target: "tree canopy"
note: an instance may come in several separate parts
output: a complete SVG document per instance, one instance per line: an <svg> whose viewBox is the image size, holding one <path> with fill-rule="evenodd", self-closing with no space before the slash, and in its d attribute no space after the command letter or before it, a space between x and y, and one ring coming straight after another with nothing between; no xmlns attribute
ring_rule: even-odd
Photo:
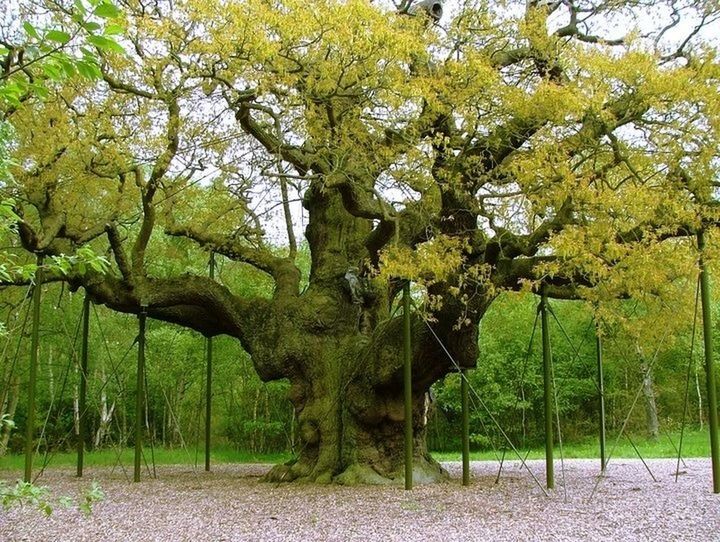
<svg viewBox="0 0 720 542"><path fill-rule="evenodd" d="M406 2L401 7L360 0L139 1L121 0L121 11L106 14L120 48L94 39L99 79L68 77L48 84L48 95L5 105L5 118L14 128L12 177L2 188L15 203L20 246L39 255L74 254L88 243L113 261L107 273L74 264L45 274L44 280L62 280L86 289L95 301L127 313L146 307L152 317L185 325L208 335L228 334L241 340L262 379L289 378L306 452L282 477L322 480L345 474L344 480L392 477L400 460L394 435L401 419L399 329L392 302L405 280L413 280L424 293L424 313L454 359L464 367L477 363L477 324L500 291L544 288L550 296L601 301L620 297L661 296L696 267L695 233L716 224L720 123L718 46L710 31L720 14L717 2L687 0L530 3L449 2L438 26ZM163 263L173 255L152 250L163 233L261 270L274 281L272 298L249 296L196 273L183 273ZM415 410L422 411L422 392L453 367L432 335L419 322L414 331ZM62 0L46 0L35 16L71 25L79 9ZM309 277L303 277L296 262L302 226L312 262ZM347 273L359 275L360 298L348 291ZM711 234L708 258L717 250ZM28 80L44 76L26 70Z"/></svg>

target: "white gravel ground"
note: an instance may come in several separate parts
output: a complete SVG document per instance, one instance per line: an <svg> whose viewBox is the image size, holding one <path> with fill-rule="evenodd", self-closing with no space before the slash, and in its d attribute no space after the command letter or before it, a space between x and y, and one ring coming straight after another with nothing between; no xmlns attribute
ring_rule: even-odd
<svg viewBox="0 0 720 542"><path fill-rule="evenodd" d="M48 471L38 483L49 487L55 495L75 495L96 478L106 494L106 500L95 506L93 514L86 519L79 511L58 509L49 519L29 508L0 511L0 541L257 541L300 540L356 541L549 540L720 540L720 496L712 493L709 460L686 460L677 484L674 480L675 460L654 460L648 461L658 482L654 482L639 460L613 459L592 500L588 500L597 481L598 460L566 460L564 491L560 463L556 462L556 489L546 496L529 474L515 462L506 463L499 485L494 483L498 467L496 462L473 462L471 487L460 486L460 464L446 463L454 481L446 484L419 486L409 493L398 487L353 487L261 484L257 478L270 468L266 465L218 465L211 474L182 467L159 467L157 480L146 477L139 485L128 482L120 470L88 469L85 481L77 481L71 468ZM539 480L544 481L544 461L527 462ZM9 478L17 474L5 472L0 477Z"/></svg>

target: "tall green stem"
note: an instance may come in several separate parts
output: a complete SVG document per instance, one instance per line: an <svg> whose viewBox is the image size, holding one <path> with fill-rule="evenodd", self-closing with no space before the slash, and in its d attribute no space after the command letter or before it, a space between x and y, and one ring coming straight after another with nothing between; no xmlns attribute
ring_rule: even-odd
<svg viewBox="0 0 720 542"><path fill-rule="evenodd" d="M412 408L412 377L411 334L410 305L410 283L408 280L403 289L403 300L404 318L403 322L404 342L404 410L405 458L405 490L411 490L413 486L413 431Z"/></svg>
<svg viewBox="0 0 720 542"><path fill-rule="evenodd" d="M206 391L205 404L206 408L205 415L205 471L210 471L211 428L211 410L212 388L212 359L213 361L212 337L206 338ZM214 279L215 264L214 253L211 253L209 263L209 278Z"/></svg>
<svg viewBox="0 0 720 542"><path fill-rule="evenodd" d="M37 381L37 370L39 351L39 333L41 298L41 267L43 263L43 255L37 255L37 268L35 280L35 284L33 288L32 299L33 304L30 361L29 374L28 395L26 429L25 442L25 450L24 481L28 483L32 482L32 465L34 450L35 401Z"/></svg>
<svg viewBox="0 0 720 542"><path fill-rule="evenodd" d="M596 335L596 350L597 362L598 380L600 425L599 430L601 465L601 471L605 471L606 465L606 422L605 403L604 384L603 361L602 341L599 332Z"/></svg>
<svg viewBox="0 0 720 542"><path fill-rule="evenodd" d="M540 305L542 324L543 368L544 396L545 436L546 460L546 485L549 490L554 488L553 433L553 414L552 405L553 401L552 384L552 356L551 352L548 315L547 298L545 291L543 291Z"/></svg>
<svg viewBox="0 0 720 542"><path fill-rule="evenodd" d="M470 482L470 470L469 431L469 414L468 379L468 373L467 369L462 369L461 374L461 397L462 419L462 482L463 486L468 486Z"/></svg>
<svg viewBox="0 0 720 542"><path fill-rule="evenodd" d="M78 420L77 466L77 477L83 477L84 450L87 433L87 407L86 403L88 372L88 350L90 299L86 292L83 303L82 338L81 350L80 371L79 397L78 406L79 413Z"/></svg>
<svg viewBox="0 0 720 542"><path fill-rule="evenodd" d="M147 308L142 306L139 316L138 350L136 388L135 436L134 473L134 482L139 482L140 480L142 449L143 444L142 440L142 424L144 404L144 383L145 361L145 335Z"/></svg>
<svg viewBox="0 0 720 542"><path fill-rule="evenodd" d="M699 265L700 269L700 285L703 320L704 348L709 416L708 417L710 434L713 486L714 493L720 493L720 452L718 436L717 389L713 353L713 343L711 315L711 302L710 281L703 253L705 246L704 230L698 231L698 246L700 253Z"/></svg>

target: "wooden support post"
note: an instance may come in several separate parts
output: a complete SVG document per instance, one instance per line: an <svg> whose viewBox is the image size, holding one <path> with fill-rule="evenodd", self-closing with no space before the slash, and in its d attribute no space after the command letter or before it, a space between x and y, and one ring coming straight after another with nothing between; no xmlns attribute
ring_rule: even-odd
<svg viewBox="0 0 720 542"><path fill-rule="evenodd" d="M604 472L606 468L606 416L605 407L604 384L603 362L602 349L602 341L598 329L596 332L596 348L597 362L598 380L599 402L599 407L600 423L599 430L600 448L601 472Z"/></svg>
<svg viewBox="0 0 720 542"><path fill-rule="evenodd" d="M205 415L205 471L210 472L211 433L211 410L212 388L212 361L213 357L212 342L212 337L206 337L206 391L205 404L206 408ZM214 279L215 264L214 253L211 252L209 263L209 278Z"/></svg>
<svg viewBox="0 0 720 542"><path fill-rule="evenodd" d="M544 403L545 429L546 471L546 485L548 489L554 489L553 432L553 410L552 406L553 402L552 385L552 357L550 345L547 299L545 291L543 290L540 304L542 327L543 363Z"/></svg>
<svg viewBox="0 0 720 542"><path fill-rule="evenodd" d="M28 390L27 414L26 423L25 446L24 482L28 483L32 483L32 465L34 450L35 401L37 381L37 370L39 351L39 331L41 300L42 279L41 267L43 263L43 255L37 255L37 268L32 296L33 309L32 318L31 345Z"/></svg>
<svg viewBox="0 0 720 542"><path fill-rule="evenodd" d="M77 477L83 477L84 455L84 449L87 436L87 406L86 402L88 373L88 351L90 300L87 291L83 301L82 339L81 346L80 372L79 395L78 408L79 412L78 427L77 460Z"/></svg>
<svg viewBox="0 0 720 542"><path fill-rule="evenodd" d="M703 320L704 352L706 372L708 409L709 409L708 421L710 436L713 489L713 493L720 493L720 450L718 438L717 386L713 356L713 338L711 316L711 296L709 275L703 255L705 244L704 232L702 228L698 233L698 247L700 254L699 264L700 270L700 290Z"/></svg>
<svg viewBox="0 0 720 542"><path fill-rule="evenodd" d="M142 426L144 403L144 383L145 361L145 333L147 310L147 306L142 306L138 319L139 323L137 368L136 389L135 435L134 472L134 482L140 482L141 465L143 440L142 437Z"/></svg>
<svg viewBox="0 0 720 542"><path fill-rule="evenodd" d="M468 376L468 370L463 368L460 374L461 378L461 397L462 419L462 485L467 487L470 483L470 462L469 439L469 403L468 392L469 384L467 380Z"/></svg>
<svg viewBox="0 0 720 542"><path fill-rule="evenodd" d="M403 298L404 318L403 322L404 346L403 350L404 358L404 413L405 459L405 490L411 490L413 486L413 431L412 408L412 374L411 331L410 308L410 281L407 281L403 289Z"/></svg>

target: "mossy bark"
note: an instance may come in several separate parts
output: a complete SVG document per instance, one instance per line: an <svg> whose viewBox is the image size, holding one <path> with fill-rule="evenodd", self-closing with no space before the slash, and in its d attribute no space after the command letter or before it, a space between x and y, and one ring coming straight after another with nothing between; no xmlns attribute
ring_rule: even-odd
<svg viewBox="0 0 720 542"><path fill-rule="evenodd" d="M289 379L290 397L297 415L298 457L292 464L276 466L266 478L276 481L293 481L353 483L389 483L402 480L404 468L403 346L402 313L393 313L393 301L400 290L401 283L379 284L367 279L362 295L352 294L346 275L352 268L371 276L374 260L367 243L372 237L373 221L348 214L341 193L313 185L303 199L310 218L306 233L312 257L308 288L300 292L300 273L290 259L275 258L267 267L272 273L276 288L270 298L246 298L234 295L229 289L207 278L187 276L168 279L101 277L81 282L95 300L122 312L136 312L144 303L151 317L188 326L210 336L223 333L236 337L250 354L261 380ZM426 396L431 385L450 371L474 366L477 359L477 324L490 300L476 296L482 303L464 304L454 300L444 285L436 285L433 292L449 300L433 314L432 333L418 315L413 315L412 338L414 456L415 481L424 482L441 481L446 475L428 453L425 442ZM461 314L466 323L461 329L454 328Z"/></svg>
<svg viewBox="0 0 720 542"><path fill-rule="evenodd" d="M321 483L390 483L402 480L404 471L402 352L402 315L391 315L392 289L366 291L361 304L351 295L345 276L348 268L360 265L367 253L363 243L370 230L368 221L349 217L338 198L316 192L305 199L311 218L306 234L312 250L312 264L309 287L301 295L277 297L252 342L251 351L258 372L264 379L287 378L291 381L290 398L297 413L298 456L293 462L275 467L266 478L272 481L303 481ZM425 434L427 393L431 384L455 367L419 317L413 316L413 411L415 479L420 483L443 480L446 474L427 452ZM464 365L474 364L477 354L477 326L469 326L463 331L450 333L452 325L435 323L436 331L447 342L452 354Z"/></svg>

